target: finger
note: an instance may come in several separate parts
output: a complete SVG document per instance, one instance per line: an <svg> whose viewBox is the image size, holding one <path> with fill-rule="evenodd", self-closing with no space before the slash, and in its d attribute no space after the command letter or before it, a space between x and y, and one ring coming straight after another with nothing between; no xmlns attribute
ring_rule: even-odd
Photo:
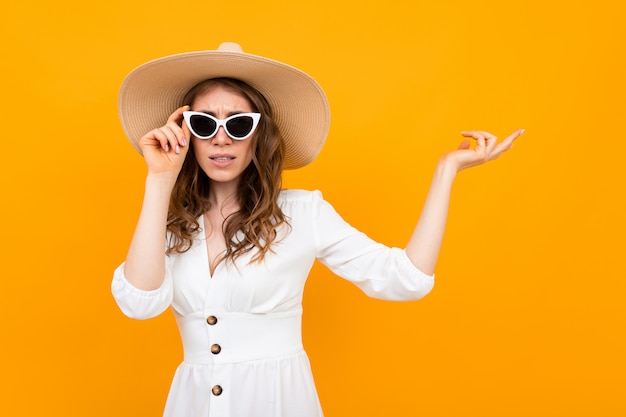
<svg viewBox="0 0 626 417"><path fill-rule="evenodd" d="M159 142L161 148L167 153L170 149L170 143L176 141L176 137L173 134L170 129L165 126L153 130L153 134L154 138Z"/></svg>
<svg viewBox="0 0 626 417"><path fill-rule="evenodd" d="M173 149L177 154L180 153L181 148L185 143L185 138L184 133L180 126L174 123L169 122L161 128L161 131L165 133L168 142L165 150Z"/></svg>
<svg viewBox="0 0 626 417"><path fill-rule="evenodd" d="M478 140L480 138L484 138L486 143L488 144L496 142L498 138L494 135L489 132L485 131L482 131L474 130L472 131L465 131L461 132L462 135L466 137L472 137Z"/></svg>
<svg viewBox="0 0 626 417"><path fill-rule="evenodd" d="M185 105L175 110L170 116L166 124L175 132L177 139L177 143L171 145L178 150L182 147L186 146L189 141L191 134L186 124L183 119L183 112L190 110L190 105Z"/></svg>
<svg viewBox="0 0 626 417"><path fill-rule="evenodd" d="M522 128L517 130L510 135L508 136L513 136L513 140L517 139L520 136L525 132L525 129Z"/></svg>
<svg viewBox="0 0 626 417"><path fill-rule="evenodd" d="M497 137L489 132L483 131L479 131L479 133L483 135L487 140L497 140Z"/></svg>
<svg viewBox="0 0 626 417"><path fill-rule="evenodd" d="M180 123L183 118L183 112L190 110L190 106L189 105L185 105L176 109L169 117L167 121L168 123L171 122L178 124L180 124Z"/></svg>
<svg viewBox="0 0 626 417"><path fill-rule="evenodd" d="M461 132L461 135L465 137L469 137L474 139L476 140L478 145L484 146L485 144L486 137L484 133L486 133L485 132L474 130L470 131L465 131Z"/></svg>
<svg viewBox="0 0 626 417"><path fill-rule="evenodd" d="M503 153L508 150L512 148L514 140L518 138L524 131L524 129L518 129L507 137L500 143L497 145L491 153L490 159L495 159L499 157Z"/></svg>
<svg viewBox="0 0 626 417"><path fill-rule="evenodd" d="M486 140L485 136L480 133L481 132L476 132L474 136L476 139L476 148L481 149L485 148L486 146Z"/></svg>
<svg viewBox="0 0 626 417"><path fill-rule="evenodd" d="M486 150L488 154L493 152L495 149L498 143L498 138L494 135L490 133L486 132L483 132L486 138Z"/></svg>
<svg viewBox="0 0 626 417"><path fill-rule="evenodd" d="M498 153L501 153L509 149L513 146L513 142L520 136L524 133L525 129L518 129L508 136L500 143L498 145L495 149L494 151Z"/></svg>
<svg viewBox="0 0 626 417"><path fill-rule="evenodd" d="M462 130L461 135L465 137L471 137L475 139L477 139L480 137L494 136L484 131L473 130L469 130L471 131L463 131Z"/></svg>
<svg viewBox="0 0 626 417"><path fill-rule="evenodd" d="M465 140L459 145L458 149L460 150L464 150L469 149L470 145L470 141L469 140Z"/></svg>
<svg viewBox="0 0 626 417"><path fill-rule="evenodd" d="M191 132L189 128L186 123L183 122L181 126L181 128L183 132L183 136L181 145L184 146L186 146L188 142L189 143L191 136Z"/></svg>

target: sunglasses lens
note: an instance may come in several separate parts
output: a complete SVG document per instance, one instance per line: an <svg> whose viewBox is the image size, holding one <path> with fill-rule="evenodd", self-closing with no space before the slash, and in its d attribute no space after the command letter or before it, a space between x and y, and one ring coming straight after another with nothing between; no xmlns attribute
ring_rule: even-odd
<svg viewBox="0 0 626 417"><path fill-rule="evenodd" d="M248 135L251 131L253 127L254 123L253 118L249 116L241 116L235 117L227 122L226 125L227 130L230 135L235 138L242 138Z"/></svg>
<svg viewBox="0 0 626 417"><path fill-rule="evenodd" d="M206 137L210 136L214 134L217 126L215 121L207 117L198 115L192 115L189 120L190 120L190 126L197 136Z"/></svg>

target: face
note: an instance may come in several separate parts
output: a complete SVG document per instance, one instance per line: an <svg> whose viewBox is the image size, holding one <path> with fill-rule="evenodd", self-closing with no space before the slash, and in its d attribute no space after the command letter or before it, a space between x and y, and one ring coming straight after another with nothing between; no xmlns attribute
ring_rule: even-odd
<svg viewBox="0 0 626 417"><path fill-rule="evenodd" d="M229 137L221 126L215 136L209 139L198 139L192 135L192 142L197 162L201 168L215 185L219 184L236 186L242 173L248 166L253 158L251 143L255 134L244 140L234 140ZM191 106L191 110L207 113L219 119L224 119L234 114L253 112L252 106L244 96L220 86L216 86L197 96Z"/></svg>

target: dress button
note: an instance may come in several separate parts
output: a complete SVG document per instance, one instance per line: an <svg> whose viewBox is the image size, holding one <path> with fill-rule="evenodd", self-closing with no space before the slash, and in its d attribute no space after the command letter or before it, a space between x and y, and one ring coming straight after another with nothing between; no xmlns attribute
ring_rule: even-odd
<svg viewBox="0 0 626 417"><path fill-rule="evenodd" d="M213 344L210 348L211 353L215 354L219 354L221 351L221 346L218 344Z"/></svg>
<svg viewBox="0 0 626 417"><path fill-rule="evenodd" d="M221 386L219 385L214 385L212 388L212 392L214 396L218 396L221 395L223 390Z"/></svg>
<svg viewBox="0 0 626 417"><path fill-rule="evenodd" d="M212 326L216 324L218 320L217 319L215 316L212 315L208 317L207 318L206 320L208 324Z"/></svg>

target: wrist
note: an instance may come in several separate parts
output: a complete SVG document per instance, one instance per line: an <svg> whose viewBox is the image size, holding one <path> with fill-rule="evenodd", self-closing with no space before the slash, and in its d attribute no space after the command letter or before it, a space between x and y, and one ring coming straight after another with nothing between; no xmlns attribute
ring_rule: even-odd
<svg viewBox="0 0 626 417"><path fill-rule="evenodd" d="M456 175L459 170L456 161L453 160L453 158L449 157L449 154L444 154L440 159L436 169L436 175L441 178L451 181L455 178Z"/></svg>
<svg viewBox="0 0 626 417"><path fill-rule="evenodd" d="M173 188L176 182L177 177L167 173L148 173L146 180L146 189L153 188L163 190L170 192Z"/></svg>

